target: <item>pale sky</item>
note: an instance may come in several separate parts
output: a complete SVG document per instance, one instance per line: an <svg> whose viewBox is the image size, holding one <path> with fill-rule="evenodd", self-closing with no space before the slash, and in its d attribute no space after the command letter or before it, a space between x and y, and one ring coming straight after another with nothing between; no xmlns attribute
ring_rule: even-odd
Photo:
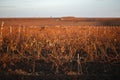
<svg viewBox="0 0 120 80"><path fill-rule="evenodd" d="M51 17L49 16L56 17L68 16L83 17L119 17L120 19L120 0L0 0L0 17Z"/></svg>

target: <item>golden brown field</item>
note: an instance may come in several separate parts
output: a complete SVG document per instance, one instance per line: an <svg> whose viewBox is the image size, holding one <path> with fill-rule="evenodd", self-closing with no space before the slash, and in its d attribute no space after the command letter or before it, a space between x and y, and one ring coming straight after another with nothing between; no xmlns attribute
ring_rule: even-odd
<svg viewBox="0 0 120 80"><path fill-rule="evenodd" d="M37 79L37 80L43 78L48 77L45 79L62 79L60 75L64 76L64 79L77 80L77 78L72 76L79 76L89 75L88 78L91 74L94 77L93 75L99 76L103 75L109 75L109 74L118 76L120 72L119 68L120 66L120 32L119 19L115 20L111 24L111 19L103 21L105 20L100 19L98 22L96 18L95 20L89 21L90 19L86 19L89 20L87 21L83 19L81 20L77 19L73 20L69 19L65 20L59 19L29 19L0 19L1 23L0 32L0 77L5 76L9 77L9 75L18 75L22 76L17 80L22 80L26 79L33 80L28 78L25 79L25 76L31 77L31 76ZM107 77L103 77L103 79L102 80L106 79L110 80L108 76ZM104 21L110 21L109 23L107 22L107 23ZM11 78L13 80L17 78ZM6 78L1 78L4 79L8 79ZM88 80L87 78L84 80ZM98 79L98 77L95 78ZM101 24L104 23L106 24Z"/></svg>

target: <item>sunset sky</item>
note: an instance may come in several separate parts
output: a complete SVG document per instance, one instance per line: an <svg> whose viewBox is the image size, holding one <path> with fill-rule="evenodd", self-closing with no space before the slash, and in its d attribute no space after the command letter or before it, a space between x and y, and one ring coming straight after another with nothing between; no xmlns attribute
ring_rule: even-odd
<svg viewBox="0 0 120 80"><path fill-rule="evenodd" d="M51 17L49 16L56 17L68 16L83 17L120 17L120 0L0 0L0 17Z"/></svg>

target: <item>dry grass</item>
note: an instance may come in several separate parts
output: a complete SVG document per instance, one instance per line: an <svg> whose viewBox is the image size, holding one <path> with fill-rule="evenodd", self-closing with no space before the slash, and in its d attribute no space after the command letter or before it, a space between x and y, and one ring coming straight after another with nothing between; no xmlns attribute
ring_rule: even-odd
<svg viewBox="0 0 120 80"><path fill-rule="evenodd" d="M0 62L4 63L2 64L3 68L6 68L8 64L9 65L14 65L12 62L18 62L22 59L24 58L28 60L33 59L34 61L38 60L42 60L41 59L48 63L51 62L52 66L52 68L56 67L56 72L58 72L59 67L63 67L62 68L63 71L67 71L67 68L65 67L64 66L65 63L70 62L76 60L77 62L77 54L79 54L79 58L81 63L94 61L109 62L116 62L120 60L120 30L119 26L112 26L114 27L106 26L75 26L73 27L65 26L42 27L28 26L30 27L20 26L16 27L12 26L4 26L4 24L2 24L1 27L2 28L0 31L2 35L1 34L0 41L0 57L1 55ZM11 62L11 64L9 64L10 62Z"/></svg>

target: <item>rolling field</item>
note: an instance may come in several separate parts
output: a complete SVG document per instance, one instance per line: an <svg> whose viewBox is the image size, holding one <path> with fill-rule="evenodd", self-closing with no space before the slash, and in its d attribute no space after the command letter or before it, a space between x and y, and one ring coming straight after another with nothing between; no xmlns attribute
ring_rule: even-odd
<svg viewBox="0 0 120 80"><path fill-rule="evenodd" d="M27 19L28 18L23 19L23 18L19 19L15 18L14 19L10 19L4 18L6 19L0 19L1 26L0 27L0 78L3 80L11 79L12 80L39 80L43 79L48 80L48 79L61 80L61 79L68 80L113 80L114 78L119 79L120 79L119 75L120 73L120 37L120 19L90 19L82 18L84 19L76 18L40 18L42 19L37 18Z"/></svg>

